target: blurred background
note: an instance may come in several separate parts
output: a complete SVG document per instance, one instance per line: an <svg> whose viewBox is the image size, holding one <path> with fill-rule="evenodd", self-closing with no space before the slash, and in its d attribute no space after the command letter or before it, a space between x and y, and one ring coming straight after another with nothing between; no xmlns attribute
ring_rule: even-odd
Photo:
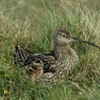
<svg viewBox="0 0 100 100"><path fill-rule="evenodd" d="M14 47L19 44L23 46L27 49L36 52L42 52L47 51L52 49L53 45L53 41L52 37L53 33L57 31L59 29L65 28L72 33L72 35L76 36L80 38L94 43L100 46L100 0L0 0L0 100L35 100L32 97L34 93L32 92L34 89L37 100L100 100L100 50L97 49L91 46L80 43L76 43L71 45L78 54L80 59L80 63L77 67L73 72L73 75L69 76L67 80L63 83L59 83L55 85L44 86L42 85L34 85L26 75L26 73L21 69L17 66L14 65L13 60Z"/></svg>

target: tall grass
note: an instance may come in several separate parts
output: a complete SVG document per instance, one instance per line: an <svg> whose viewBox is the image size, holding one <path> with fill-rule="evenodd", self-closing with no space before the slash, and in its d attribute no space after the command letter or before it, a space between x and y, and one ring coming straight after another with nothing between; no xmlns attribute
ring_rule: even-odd
<svg viewBox="0 0 100 100"><path fill-rule="evenodd" d="M45 0L18 0L20 1L12 0L1 0L0 3L0 100L34 100L34 95L37 100L99 100L100 98L100 60L100 50L97 49L91 46L81 43L76 42L78 43L71 44L71 46L78 54L80 59L80 63L74 70L72 74L65 81L61 83L44 85L42 84L33 84L30 80L26 75L25 71L18 66L15 66L13 62L13 58L12 56L14 51L14 47L16 44L20 44L26 48L35 52L44 52L52 49L53 45L52 37L53 33L59 29L65 28L70 31L73 35L85 40L93 42L97 44L98 46L100 43L100 13L99 8L100 10L99 3L100 3L98 0L92 1L94 0L57 0L59 1L53 0L49 1Z"/></svg>

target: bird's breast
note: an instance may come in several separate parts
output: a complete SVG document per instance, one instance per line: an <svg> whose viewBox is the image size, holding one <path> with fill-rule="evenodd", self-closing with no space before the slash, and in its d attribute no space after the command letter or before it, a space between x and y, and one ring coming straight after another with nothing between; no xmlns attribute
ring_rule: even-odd
<svg viewBox="0 0 100 100"><path fill-rule="evenodd" d="M72 48L70 52L71 53L62 54L60 55L56 63L58 67L57 67L60 71L58 72L63 72L63 71L67 73L70 73L68 72L72 71L73 68L79 63L79 59L77 54Z"/></svg>

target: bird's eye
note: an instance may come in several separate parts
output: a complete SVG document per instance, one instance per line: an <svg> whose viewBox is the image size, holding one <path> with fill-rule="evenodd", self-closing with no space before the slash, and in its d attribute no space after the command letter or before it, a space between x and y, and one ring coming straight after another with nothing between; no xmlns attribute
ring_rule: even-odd
<svg viewBox="0 0 100 100"><path fill-rule="evenodd" d="M67 36L63 35L61 36L65 37Z"/></svg>
<svg viewBox="0 0 100 100"><path fill-rule="evenodd" d="M68 38L68 36L66 35L62 35L63 37Z"/></svg>

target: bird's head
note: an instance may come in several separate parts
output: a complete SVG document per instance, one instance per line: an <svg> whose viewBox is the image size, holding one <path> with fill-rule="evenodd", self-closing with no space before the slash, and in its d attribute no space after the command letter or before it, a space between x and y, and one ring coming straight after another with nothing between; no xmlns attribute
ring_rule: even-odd
<svg viewBox="0 0 100 100"><path fill-rule="evenodd" d="M67 44L73 41L74 41L74 40L71 35L71 33L65 30L58 30L54 35L54 41L59 44L62 45Z"/></svg>
<svg viewBox="0 0 100 100"><path fill-rule="evenodd" d="M96 45L93 43L80 39L76 37L73 37L70 32L69 32L64 29L60 30L58 30L54 35L54 42L59 45L66 45L70 43L70 42L74 42L77 41L85 43L96 47L100 49L100 47Z"/></svg>

